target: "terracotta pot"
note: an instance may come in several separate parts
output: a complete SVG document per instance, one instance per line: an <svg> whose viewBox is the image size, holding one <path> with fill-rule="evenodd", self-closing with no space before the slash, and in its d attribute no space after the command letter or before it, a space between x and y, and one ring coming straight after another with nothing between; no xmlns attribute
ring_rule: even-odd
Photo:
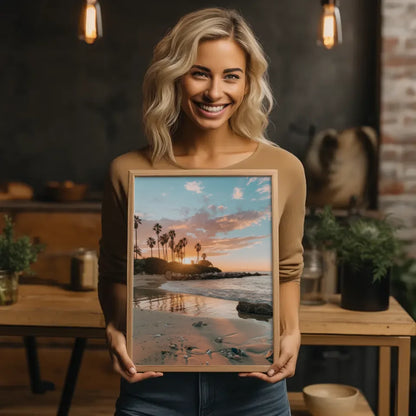
<svg viewBox="0 0 416 416"><path fill-rule="evenodd" d="M390 282L390 271L383 278L373 281L373 276L371 264L364 265L361 269L354 269L348 264L341 265L341 307L346 309L360 311L382 311L389 308Z"/></svg>
<svg viewBox="0 0 416 416"><path fill-rule="evenodd" d="M19 274L10 272L4 270L0 270L0 306L13 304L17 302L18 290L18 286Z"/></svg>

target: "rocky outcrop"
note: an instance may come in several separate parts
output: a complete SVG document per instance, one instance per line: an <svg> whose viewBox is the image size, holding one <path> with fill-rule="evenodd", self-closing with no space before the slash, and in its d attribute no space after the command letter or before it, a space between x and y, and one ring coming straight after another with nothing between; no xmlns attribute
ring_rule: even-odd
<svg viewBox="0 0 416 416"><path fill-rule="evenodd" d="M265 303L256 303L240 301L237 306L236 308L238 312L246 314L252 314L266 316L273 316L273 309L272 305Z"/></svg>
<svg viewBox="0 0 416 416"><path fill-rule="evenodd" d="M175 275L179 276L184 275L199 275L205 273L216 273L222 271L216 267L209 267L199 264L184 264L176 262L168 262L165 260L154 257L147 257L149 258L138 259L134 259L134 274L150 274L148 275L158 274L162 275L170 271L170 275ZM187 280L179 278L176 280Z"/></svg>
<svg viewBox="0 0 416 416"><path fill-rule="evenodd" d="M169 280L211 280L215 279L236 278L240 278L250 276L261 276L262 274L257 272L253 273L247 272L236 272L206 271L208 272L196 273L191 273L187 274L181 273L168 273L166 277Z"/></svg>

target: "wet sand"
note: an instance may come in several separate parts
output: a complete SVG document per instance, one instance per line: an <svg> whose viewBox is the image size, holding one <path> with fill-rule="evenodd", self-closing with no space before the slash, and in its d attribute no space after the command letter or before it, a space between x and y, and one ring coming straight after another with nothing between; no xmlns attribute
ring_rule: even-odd
<svg viewBox="0 0 416 416"><path fill-rule="evenodd" d="M139 274L134 276L134 287L137 288L148 288L146 289L154 288L158 288L164 283L168 281L165 277L164 275L151 275Z"/></svg>
<svg viewBox="0 0 416 416"><path fill-rule="evenodd" d="M253 316L240 317L236 309L238 302L196 295L168 292L158 287L166 280L163 276L152 276L138 275L135 279L135 304L133 310L133 359L137 365L200 365L204 366L221 365L270 365L269 357L272 346L272 319L260 320Z"/></svg>

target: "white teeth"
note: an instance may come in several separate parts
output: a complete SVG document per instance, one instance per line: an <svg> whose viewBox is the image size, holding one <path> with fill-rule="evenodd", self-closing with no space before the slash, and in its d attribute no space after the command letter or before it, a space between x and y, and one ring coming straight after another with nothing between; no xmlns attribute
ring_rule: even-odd
<svg viewBox="0 0 416 416"><path fill-rule="evenodd" d="M204 110L208 112L214 113L222 111L225 107L225 105L217 106L210 106L202 104L199 103L198 105Z"/></svg>

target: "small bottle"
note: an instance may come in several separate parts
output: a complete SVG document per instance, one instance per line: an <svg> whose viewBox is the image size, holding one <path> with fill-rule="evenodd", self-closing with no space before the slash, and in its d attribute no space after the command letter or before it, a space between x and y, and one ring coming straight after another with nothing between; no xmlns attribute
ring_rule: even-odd
<svg viewBox="0 0 416 416"><path fill-rule="evenodd" d="M96 250L88 250L80 247L74 254L71 259L71 289L76 291L93 290L97 289L98 275L98 260Z"/></svg>

